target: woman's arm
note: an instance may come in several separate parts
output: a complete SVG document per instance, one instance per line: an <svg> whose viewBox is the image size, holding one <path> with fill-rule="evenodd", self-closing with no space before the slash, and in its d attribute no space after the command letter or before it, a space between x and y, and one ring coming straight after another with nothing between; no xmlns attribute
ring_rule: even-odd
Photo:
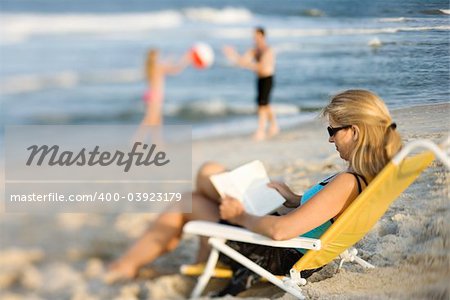
<svg viewBox="0 0 450 300"><path fill-rule="evenodd" d="M282 216L264 216L260 217L248 214L243 208L241 203L238 200L228 197L224 199L220 207L221 218L242 226L252 231L269 237L275 240L285 240L293 238L305 233L321 225L337 215L350 203L357 197L358 193L356 181L353 175L346 173L342 173L337 176L312 198L303 205L286 215Z"/></svg>
<svg viewBox="0 0 450 300"><path fill-rule="evenodd" d="M161 65L162 70L163 74L170 75L176 75L182 72L191 62L189 52L182 56L179 62L175 64L166 63Z"/></svg>

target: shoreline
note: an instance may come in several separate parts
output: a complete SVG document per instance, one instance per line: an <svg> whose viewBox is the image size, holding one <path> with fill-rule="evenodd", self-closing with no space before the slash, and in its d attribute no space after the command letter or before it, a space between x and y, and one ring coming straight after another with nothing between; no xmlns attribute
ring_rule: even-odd
<svg viewBox="0 0 450 300"><path fill-rule="evenodd" d="M410 106L398 107L393 109L389 109L395 120L395 116L404 112L407 113L410 111L414 113L423 110L428 111L433 110L437 108L442 108L450 114L450 102L446 102L442 103L438 103L417 105ZM307 114L315 114L311 121L309 115L308 118L309 119L300 121L292 125L291 124L281 129L281 134L288 132L294 131L311 122L314 122L320 119L319 115L321 110L316 110L312 111L306 111ZM211 135L209 136L196 138L192 140L195 142L210 141L219 139L230 139L242 137L243 138L250 136L251 137L252 132L249 133L238 133L234 135L228 134ZM448 126L450 131L450 116L449 119L449 124ZM300 116L304 111L299 111ZM257 122L256 118L254 121Z"/></svg>

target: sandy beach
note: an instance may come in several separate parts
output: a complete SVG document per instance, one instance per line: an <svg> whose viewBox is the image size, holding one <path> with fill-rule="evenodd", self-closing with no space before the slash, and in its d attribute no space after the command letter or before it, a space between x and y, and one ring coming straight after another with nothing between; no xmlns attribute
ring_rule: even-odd
<svg viewBox="0 0 450 300"><path fill-rule="evenodd" d="M0 298L5 300L24 299L178 299L187 298L195 282L194 278L179 275L177 271L181 264L193 262L197 246L197 239L187 235L178 249L145 268L136 280L108 286L101 279L107 264L120 255L133 240L140 235L155 215L149 214L94 215L90 214L32 215L2 213L0 220L1 235L0 262ZM364 270L357 265L347 264L336 274L337 263L333 262L311 277L309 282L303 289L308 299L448 299L450 295L450 226L449 175L440 163L434 162L411 187L404 192L372 230L357 246L362 257L378 267L372 270ZM292 129L264 142L255 142L246 136L195 141L193 145L193 173L203 163L210 160L219 161L231 168L255 159L263 161L271 177L288 183L299 194L320 179L345 167L328 140L324 121L315 120ZM393 117L405 142L423 138L438 142L444 139L450 132L450 103L406 108L393 111ZM294 299L269 283L262 283L238 295L250 299ZM222 280L212 280L209 290L223 286L226 282Z"/></svg>

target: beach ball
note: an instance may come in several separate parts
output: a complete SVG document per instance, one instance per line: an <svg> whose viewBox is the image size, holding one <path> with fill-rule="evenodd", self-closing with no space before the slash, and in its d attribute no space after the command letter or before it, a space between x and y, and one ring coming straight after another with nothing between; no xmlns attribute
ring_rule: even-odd
<svg viewBox="0 0 450 300"><path fill-rule="evenodd" d="M212 49L208 44L204 43L196 43L191 49L190 51L192 63L193 64L195 68L202 69L207 68L212 65L212 64L214 60L214 53Z"/></svg>

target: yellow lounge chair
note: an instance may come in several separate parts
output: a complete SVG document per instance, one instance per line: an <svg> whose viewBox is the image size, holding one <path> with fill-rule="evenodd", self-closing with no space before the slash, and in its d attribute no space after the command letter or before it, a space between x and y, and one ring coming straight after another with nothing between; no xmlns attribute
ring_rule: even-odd
<svg viewBox="0 0 450 300"><path fill-rule="evenodd" d="M199 278L196 286L191 295L192 299L199 297L213 274L220 252L228 256L287 292L300 299L304 299L300 286L306 284L306 280L302 278L299 271L320 268L339 256L341 260L340 267L344 261L353 261L367 268L375 267L358 257L356 249L350 248L367 234L367 233L383 215L395 199L437 158L450 170L450 158L437 146L428 140L421 140L410 143L403 148L341 215L319 239L315 239L300 237L284 241L277 241L241 228L209 222L199 221L193 221L186 224L184 228L185 233L207 236L212 247L212 251L204 268L197 268L197 272L203 269L203 273ZM286 277L275 276L224 243L229 240L279 247L310 249L290 270L290 276ZM426 151L411 157L407 157L415 148L426 148ZM193 273L194 269L184 266L185 273ZM448 137L445 144L450 144L450 137Z"/></svg>

